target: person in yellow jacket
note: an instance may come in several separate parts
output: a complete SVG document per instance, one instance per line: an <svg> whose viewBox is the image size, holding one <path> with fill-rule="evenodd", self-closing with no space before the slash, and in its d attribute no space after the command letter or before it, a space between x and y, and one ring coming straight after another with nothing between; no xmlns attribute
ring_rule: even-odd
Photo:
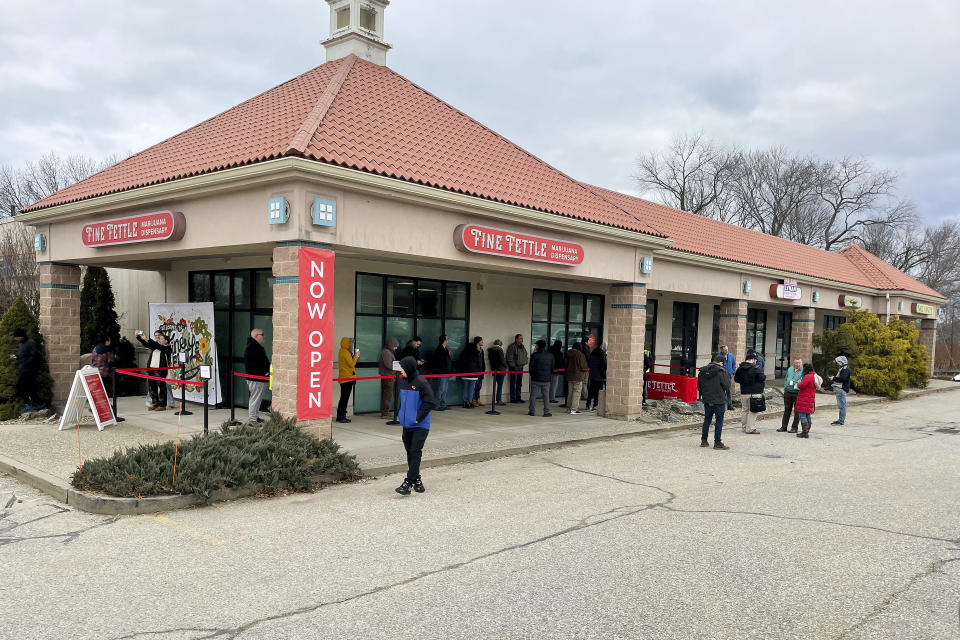
<svg viewBox="0 0 960 640"><path fill-rule="evenodd" d="M341 338L340 349L338 355L339 366L338 377L341 378L356 377L356 365L359 359L359 349L350 350L352 340L348 337ZM340 382L340 398L337 409L336 423L349 423L352 421L346 417L346 413L350 396L356 383L354 380Z"/></svg>

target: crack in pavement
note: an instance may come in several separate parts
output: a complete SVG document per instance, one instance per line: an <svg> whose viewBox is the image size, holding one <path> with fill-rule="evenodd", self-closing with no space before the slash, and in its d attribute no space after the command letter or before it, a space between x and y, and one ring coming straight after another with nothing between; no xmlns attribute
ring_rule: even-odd
<svg viewBox="0 0 960 640"><path fill-rule="evenodd" d="M943 573L942 568L949 563L960 561L960 557L955 557L935 561L922 571L913 576L903 585L898 589L891 593L860 621L836 636L835 640L845 640L852 634L877 618L903 594L909 590L919 581L936 573Z"/></svg>
<svg viewBox="0 0 960 640"><path fill-rule="evenodd" d="M104 519L89 526L62 533L56 533L41 535L26 535L20 536L0 535L0 548L17 543L35 540L55 539L62 538L62 544L68 544L78 539L83 534L93 529L108 525L117 521L117 517ZM16 530L27 525L68 513L72 513L70 509L49 503L41 505L55 510L54 512L22 522L18 522L10 518L11 512L7 511L0 513L0 533L5 534Z"/></svg>
<svg viewBox="0 0 960 640"><path fill-rule="evenodd" d="M269 616L262 617L236 627L213 630L209 635L199 636L194 640L207 640L215 638L226 638L234 640L247 631L261 624L315 612L327 607L348 603L399 587L403 587L429 577L452 571L507 553L524 549L570 534L666 505L678 498L675 494L657 486L638 483L611 476L582 471L590 475L595 475L627 484L649 488L667 494L667 500L635 505L623 505L597 513L587 515L577 520L576 524L526 542L518 543L475 556L466 560L449 564L432 570L421 572L408 578L336 600L322 602ZM112 640L127 640L151 634L173 633L175 629L157 631L143 632L116 637ZM565 466L551 462L557 466Z"/></svg>

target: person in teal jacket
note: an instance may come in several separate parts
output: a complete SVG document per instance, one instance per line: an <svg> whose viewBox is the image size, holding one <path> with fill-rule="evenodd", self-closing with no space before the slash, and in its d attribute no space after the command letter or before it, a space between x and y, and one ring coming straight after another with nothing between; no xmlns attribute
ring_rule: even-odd
<svg viewBox="0 0 960 640"><path fill-rule="evenodd" d="M795 358L792 363L792 366L787 369L784 380L784 413L782 419L782 426L776 431L781 432L788 432L787 426L790 421L791 413L793 414L793 423L789 430L790 433L797 433L800 418L799 413L795 411L795 405L799 392L799 383L803 377L803 364L801 358Z"/></svg>
<svg viewBox="0 0 960 640"><path fill-rule="evenodd" d="M422 451L430 429L430 414L435 405L433 390L430 385L418 372L418 364L416 358L408 356L401 359L400 364L402 369L400 382L399 407L397 418L402 427L402 440L407 454L408 472L402 484L395 491L402 495L409 495L412 490L422 494L425 490L420 474L420 465L422 457Z"/></svg>

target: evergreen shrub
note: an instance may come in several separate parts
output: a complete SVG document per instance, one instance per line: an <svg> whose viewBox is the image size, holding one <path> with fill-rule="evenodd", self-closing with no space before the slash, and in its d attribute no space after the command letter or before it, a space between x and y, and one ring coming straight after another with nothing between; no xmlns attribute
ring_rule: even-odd
<svg viewBox="0 0 960 640"><path fill-rule="evenodd" d="M218 432L197 436L180 444L177 458L176 483L172 485L174 456L174 442L142 445L114 453L111 457L88 460L73 474L71 482L79 490L95 491L121 497L139 497L152 495L193 494L209 499L213 491L221 488L274 490L288 488L299 490L311 488L319 475L329 473L356 478L360 472L355 456L340 451L340 446L330 439L319 440L301 430L294 419L287 419L275 412L261 425L222 426Z"/></svg>
<svg viewBox="0 0 960 640"><path fill-rule="evenodd" d="M96 345L108 338L110 338L115 349L120 339L120 327L115 307L115 299L108 273L105 268L92 266L87 268L83 280L80 297L81 353L90 353Z"/></svg>
<svg viewBox="0 0 960 640"><path fill-rule="evenodd" d="M822 373L833 375L837 367L832 362L837 355L847 355L852 370L851 385L860 393L897 398L901 390L908 386L924 386L928 379L928 356L925 349L917 342L919 332L916 327L897 318L892 318L888 324L882 323L878 317L865 310L847 311L847 322L834 330L825 332L815 343L821 348ZM851 340L854 346L850 348Z"/></svg>
<svg viewBox="0 0 960 640"><path fill-rule="evenodd" d="M13 337L14 329L23 328L29 337L38 344L43 357L36 383L37 387L36 392L39 400L45 404L51 402L53 381L49 371L43 337L39 330L39 324L22 299L18 297L0 319L0 421L18 417L23 406L23 401L16 396L17 361L9 357L10 354L16 354L20 345Z"/></svg>

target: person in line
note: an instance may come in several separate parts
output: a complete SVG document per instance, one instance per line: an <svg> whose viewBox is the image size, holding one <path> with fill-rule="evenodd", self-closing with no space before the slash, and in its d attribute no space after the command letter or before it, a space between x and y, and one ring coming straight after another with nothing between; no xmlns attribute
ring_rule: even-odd
<svg viewBox="0 0 960 640"><path fill-rule="evenodd" d="M815 372L813 366L809 363L804 363L802 370L802 378L798 384L798 396L795 405L795 409L799 415L801 430L797 435L798 438L807 438L812 425L812 415L815 410L815 401L816 391L822 383L822 379Z"/></svg>
<svg viewBox="0 0 960 640"><path fill-rule="evenodd" d="M535 351L530 359L529 368L530 379L528 415L534 416L536 401L538 394L543 397L543 417L551 417L550 404L550 389L553 384L554 355L546 347L546 340L537 340Z"/></svg>
<svg viewBox="0 0 960 640"><path fill-rule="evenodd" d="M41 408L41 402L36 394L36 382L42 366L42 353L38 344L28 336L24 328L15 328L13 334L14 339L19 345L17 354L10 354L10 360L17 360L17 378L15 384L15 395L23 400L22 412L33 411Z"/></svg>
<svg viewBox="0 0 960 640"><path fill-rule="evenodd" d="M474 407L486 406L485 405L481 398L481 391L484 378L483 372L487 371L486 357L482 341L478 347L479 367L478 371L482 373L477 378L476 384L474 388L474 393L472 403Z"/></svg>
<svg viewBox="0 0 960 640"><path fill-rule="evenodd" d="M107 393L110 398L114 387L113 383L115 354L111 345L112 339L108 337L94 347L91 359L91 366L97 368L99 372Z"/></svg>
<svg viewBox="0 0 960 640"><path fill-rule="evenodd" d="M653 359L649 349L644 349L643 366L643 378L642 401L642 406L646 406L648 397L647 382L653 366Z"/></svg>
<svg viewBox="0 0 960 640"><path fill-rule="evenodd" d="M448 336L444 334L439 337L438 345L431 354L429 364L429 369L431 373L443 376L434 378L437 384L436 395L437 406L434 409L438 411L444 411L448 409L446 402L446 398L451 378L446 375L454 373L452 357L449 348L449 343Z"/></svg>
<svg viewBox="0 0 960 640"><path fill-rule="evenodd" d="M578 350L581 351L588 362L596 339L591 335L582 335L580 341L575 345ZM580 400L586 401L588 396L588 379L585 374L581 390Z"/></svg>
<svg viewBox="0 0 960 640"><path fill-rule="evenodd" d="M397 339L392 337L387 339L386 343L380 354L378 361L378 376L389 376L380 380L381 388L380 418L388 418L391 403L394 394L395 372L393 368L393 363L395 359L396 350L399 344Z"/></svg>
<svg viewBox="0 0 960 640"><path fill-rule="evenodd" d="M356 365L359 359L359 348L351 351L352 339L348 337L342 337L340 345L340 349L338 353L338 378L349 378L356 377ZM345 424L352 421L346 417L349 400L356 384L356 380L340 381L340 397L337 409L336 422Z"/></svg>
<svg viewBox="0 0 960 640"><path fill-rule="evenodd" d="M799 413L794 410L799 391L799 383L803 376L803 364L801 358L795 358L792 363L792 366L787 369L784 380L784 413L782 419L782 426L776 431L781 432L787 432L791 416L793 412L793 423L788 432L794 433L798 433Z"/></svg>
<svg viewBox="0 0 960 640"><path fill-rule="evenodd" d="M244 352L244 372L250 375L268 376L270 369L270 361L263 346L264 338L264 330L259 328L253 328ZM259 413L263 397L268 387L268 381L245 378L249 392L248 415L248 422L255 424L259 424L263 422L259 417Z"/></svg>
<svg viewBox="0 0 960 640"><path fill-rule="evenodd" d="M565 369L567 380L567 402L569 414L579 414L579 404L581 392L588 368L588 362L581 349L576 345L567 351L565 359Z"/></svg>
<svg viewBox="0 0 960 640"><path fill-rule="evenodd" d="M847 394L850 390L850 381L851 371L846 357L841 355L835 358L835 363L839 365L839 369L835 375L829 378L832 383L832 387L836 396L839 415L838 419L830 424L833 426L843 426L845 422Z"/></svg>
<svg viewBox="0 0 960 640"><path fill-rule="evenodd" d="M488 362L491 370L497 372L494 374L495 394L495 405L504 406L505 404L502 400L502 389L507 369L507 365L501 339L496 339L488 350Z"/></svg>
<svg viewBox="0 0 960 640"><path fill-rule="evenodd" d="M737 365L735 357L732 353L730 353L727 345L720 345L720 351L724 358L723 366L729 377L732 380L737 369ZM733 384L731 383L727 393L727 410L733 410L734 408L732 401L732 392Z"/></svg>
<svg viewBox="0 0 960 640"><path fill-rule="evenodd" d="M554 356L554 365L551 380L550 395L549 402L552 404L558 404L559 402L556 398L557 393L563 373L564 365L564 356L562 342L557 339L550 348L549 352Z"/></svg>
<svg viewBox="0 0 960 640"><path fill-rule="evenodd" d="M739 384L745 407L742 419L743 432L749 434L757 434L760 432L755 427L758 412L751 411L750 398L763 398L765 375L757 363L757 357L755 352L748 352L745 359L740 365L735 375L735 381Z"/></svg>
<svg viewBox="0 0 960 640"><path fill-rule="evenodd" d="M506 353L506 363L510 371L522 372L524 368L529 362L529 357L526 349L523 343L523 335L518 333L515 337L514 341L508 347ZM509 394L511 403L523 403L521 395L523 375L520 373L510 373Z"/></svg>
<svg viewBox="0 0 960 640"><path fill-rule="evenodd" d="M404 348L399 355L399 360L409 356L414 357L417 362L419 367L423 366L424 362L420 354L420 347L422 343L420 336L414 336L411 340L407 342Z"/></svg>
<svg viewBox="0 0 960 640"><path fill-rule="evenodd" d="M159 330L154 333L154 339L148 340L143 339L143 332L138 330L135 337L143 346L151 350L148 367L156 369L161 369L169 366L172 349L168 344L167 336ZM152 405L148 410L157 411L165 411L167 407L167 386L165 382L154 380L148 380L148 386ZM166 371L149 371L150 375L165 377Z"/></svg>
<svg viewBox="0 0 960 640"><path fill-rule="evenodd" d="M605 342L592 351L588 360L588 365L589 369L588 376L589 382L588 395L586 403L586 411L591 412L597 411L599 395L600 390L604 388L606 380L607 364L607 343Z"/></svg>
<svg viewBox="0 0 960 640"><path fill-rule="evenodd" d="M759 352L754 349L748 350L748 355L751 354L754 356L757 362L757 366L759 366L761 370L765 372L765 361L763 357Z"/></svg>
<svg viewBox="0 0 960 640"><path fill-rule="evenodd" d="M730 448L722 442L722 433L723 423L726 407L727 394L731 385L731 380L725 369L725 356L721 351L714 355L711 362L700 369L697 385L705 410L705 418L702 426L701 441L700 447L709 447L708 439L711 420L715 417L714 440L714 449L726 450Z"/></svg>
<svg viewBox="0 0 960 640"><path fill-rule="evenodd" d="M482 352L483 342L482 337L476 336L462 351L458 360L457 367L461 373L478 373L483 371L482 362ZM462 388L462 404L463 408L474 408L473 399L478 376L463 376L461 378Z"/></svg>
<svg viewBox="0 0 960 640"><path fill-rule="evenodd" d="M418 372L416 357L408 356L401 359L400 404L397 418L402 427L402 439L407 456L408 471L403 483L394 490L401 495L409 495L412 490L418 493L426 491L420 474L420 466L422 458L422 451L430 430L430 413L435 405L432 388Z"/></svg>

